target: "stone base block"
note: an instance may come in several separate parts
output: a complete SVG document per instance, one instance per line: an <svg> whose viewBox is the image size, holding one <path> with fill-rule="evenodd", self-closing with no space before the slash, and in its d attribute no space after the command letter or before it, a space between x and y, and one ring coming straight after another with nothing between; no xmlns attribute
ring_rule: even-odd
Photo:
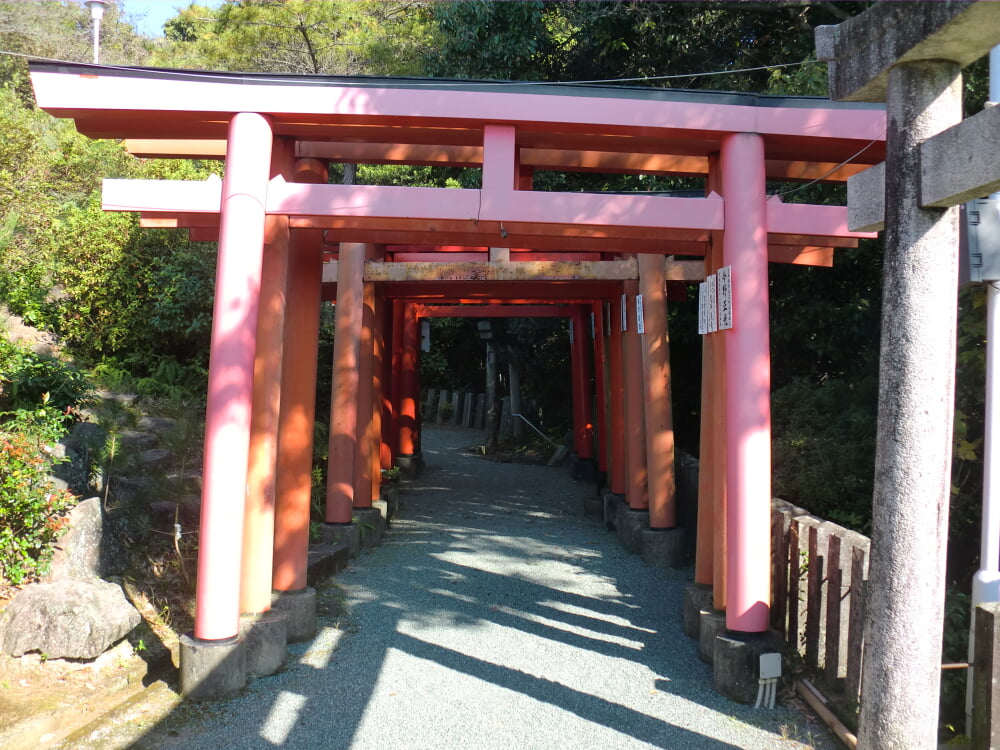
<svg viewBox="0 0 1000 750"><path fill-rule="evenodd" d="M699 639L700 631L700 611L711 609L713 600L713 590L711 586L700 584L690 584L685 588L683 612L683 628L686 635L693 639Z"/></svg>
<svg viewBox="0 0 1000 750"><path fill-rule="evenodd" d="M571 468L573 480L592 481L596 480L597 474L597 468L592 458L582 458L578 456L573 456Z"/></svg>
<svg viewBox="0 0 1000 750"><path fill-rule="evenodd" d="M272 592L272 609L286 613L286 631L288 643L302 642L312 639L316 633L316 590L310 586L302 590L286 592Z"/></svg>
<svg viewBox="0 0 1000 750"><path fill-rule="evenodd" d="M588 495L584 497L583 506L583 511L585 516L594 518L603 519L604 511L604 495Z"/></svg>
<svg viewBox="0 0 1000 750"><path fill-rule="evenodd" d="M387 528L391 527L391 523L396 519L399 510L398 489L394 484L390 486L383 486L380 498L373 501L372 506L381 511Z"/></svg>
<svg viewBox="0 0 1000 750"><path fill-rule="evenodd" d="M733 701L749 705L755 701L759 685L759 660L762 653L781 652L784 646L782 639L775 631L757 634L750 634L726 632L716 636L714 647L714 669L713 680L716 691Z"/></svg>
<svg viewBox="0 0 1000 750"><path fill-rule="evenodd" d="M308 553L307 582L309 586L316 587L335 574L347 567L350 557L350 549L345 545L314 544L310 545Z"/></svg>
<svg viewBox="0 0 1000 750"><path fill-rule="evenodd" d="M369 508L355 508L352 512L354 523L358 528L360 545L367 548L377 547L382 543L385 532L385 521L381 511L374 507Z"/></svg>
<svg viewBox="0 0 1000 750"><path fill-rule="evenodd" d="M683 529L679 528L669 529L643 529L641 533L641 554L644 562L660 567L669 568L679 568L684 566L686 562L686 535Z"/></svg>
<svg viewBox="0 0 1000 750"><path fill-rule="evenodd" d="M637 554L642 552L642 532L649 527L649 514L647 510L634 510L623 504L618 506L618 513L616 521L616 527L620 543L627 551Z"/></svg>
<svg viewBox="0 0 1000 750"><path fill-rule="evenodd" d="M287 614L279 610L272 610L264 613L242 615L240 621L240 637L245 642L246 656L246 665L248 676L255 677L263 677L276 673L284 666L287 655Z"/></svg>
<svg viewBox="0 0 1000 750"><path fill-rule="evenodd" d="M413 454L411 455L398 455L396 459L396 466L400 469L401 478L413 480L419 477L423 467L423 463L421 454Z"/></svg>
<svg viewBox="0 0 1000 750"><path fill-rule="evenodd" d="M358 526L352 523L348 524L336 524L324 523L321 527L321 539L323 544L342 545L347 547L351 558L357 557L360 550L360 530Z"/></svg>
<svg viewBox="0 0 1000 750"><path fill-rule="evenodd" d="M715 658L715 641L717 636L726 632L726 616L724 611L707 608L699 611L699 656L701 660L710 664L714 664Z"/></svg>
<svg viewBox="0 0 1000 750"><path fill-rule="evenodd" d="M603 498L604 504L604 520L605 526L610 530L616 529L618 511L620 506L624 505L625 496L621 494L611 493L610 492L605 494Z"/></svg>
<svg viewBox="0 0 1000 750"><path fill-rule="evenodd" d="M180 637L180 678L181 692L186 699L194 701L222 700L238 696L247 685L247 666L245 642L239 637L218 641L205 641L197 639L188 633Z"/></svg>

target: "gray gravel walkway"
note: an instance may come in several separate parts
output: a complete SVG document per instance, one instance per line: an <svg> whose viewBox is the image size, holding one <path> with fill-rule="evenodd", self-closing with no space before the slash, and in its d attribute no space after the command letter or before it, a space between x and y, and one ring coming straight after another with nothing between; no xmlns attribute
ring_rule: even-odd
<svg viewBox="0 0 1000 750"><path fill-rule="evenodd" d="M424 433L425 474L403 490L401 515L381 548L359 558L322 597L328 606L346 605L346 614L325 616L317 640L293 649L286 672L254 682L243 697L226 703L181 707L134 746L153 748L415 748L526 749L693 748L835 748L826 733L793 707L761 712L731 703L712 691L710 669L697 658L696 645L683 635L680 622L682 591L690 573L657 571L621 549L615 536L582 515L582 499L594 485L572 482L566 470L488 462L462 452L477 436L468 430L429 427Z"/></svg>

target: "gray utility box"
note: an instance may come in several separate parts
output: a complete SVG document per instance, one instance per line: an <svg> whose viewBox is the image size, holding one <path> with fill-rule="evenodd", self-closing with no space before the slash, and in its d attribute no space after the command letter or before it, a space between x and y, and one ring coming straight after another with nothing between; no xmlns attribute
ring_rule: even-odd
<svg viewBox="0 0 1000 750"><path fill-rule="evenodd" d="M959 283L963 286L970 283L995 281L1000 280L1000 197L969 201L961 207L960 236L960 268Z"/></svg>

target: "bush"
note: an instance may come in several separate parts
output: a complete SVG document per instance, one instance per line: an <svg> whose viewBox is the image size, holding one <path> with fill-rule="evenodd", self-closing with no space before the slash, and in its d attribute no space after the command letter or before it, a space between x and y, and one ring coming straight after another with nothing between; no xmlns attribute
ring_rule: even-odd
<svg viewBox="0 0 1000 750"><path fill-rule="evenodd" d="M53 447L63 433L64 414L44 400L36 409L21 409L0 414L0 578L13 585L20 585L46 572L54 543L58 538L65 524L64 515L76 499L69 491L55 489L49 475L52 466L60 461L53 454Z"/></svg>
<svg viewBox="0 0 1000 750"><path fill-rule="evenodd" d="M25 347L12 343L0 335L0 411L13 411L35 407L44 403L66 415L78 404L87 399L90 393L90 387L85 377L79 372L56 358L37 354Z"/></svg>

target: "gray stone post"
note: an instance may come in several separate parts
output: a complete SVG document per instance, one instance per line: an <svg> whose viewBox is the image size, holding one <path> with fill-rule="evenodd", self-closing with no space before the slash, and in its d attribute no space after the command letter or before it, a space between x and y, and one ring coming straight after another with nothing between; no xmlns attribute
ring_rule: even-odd
<svg viewBox="0 0 1000 750"><path fill-rule="evenodd" d="M900 63L889 70L887 114L886 219L879 401L870 574L871 586L865 628L864 690L859 725L860 748L936 748L939 695L947 531L950 493L951 433L954 400L958 209L922 209L919 200L920 143L961 119L961 69L957 63L943 61Z"/></svg>

